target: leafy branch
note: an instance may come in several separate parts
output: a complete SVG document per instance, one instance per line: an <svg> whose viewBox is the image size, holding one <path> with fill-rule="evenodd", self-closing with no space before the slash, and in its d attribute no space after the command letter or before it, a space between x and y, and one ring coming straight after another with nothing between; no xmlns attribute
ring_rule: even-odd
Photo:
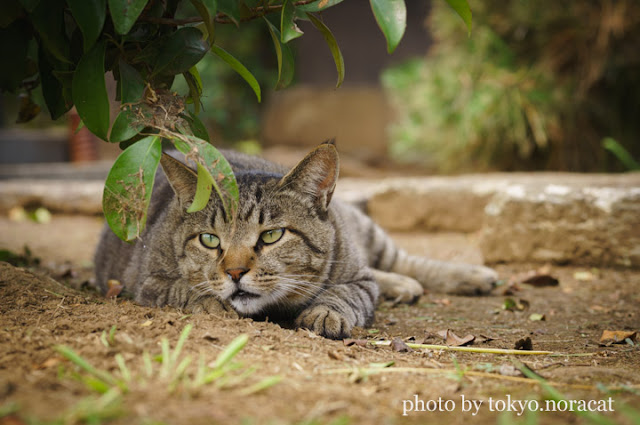
<svg viewBox="0 0 640 425"><path fill-rule="evenodd" d="M198 117L203 89L197 65L209 53L225 62L247 82L260 102L262 90L256 78L232 53L224 50L216 39L215 26L223 24L241 25L249 21L262 19L272 39L278 63L278 79L275 90L291 85L294 75L294 59L289 43L303 34L297 25L298 21L310 21L325 39L334 59L338 76L336 86L341 86L345 73L344 61L336 39L322 19L322 11L340 4L341 0L4 0L0 26L0 56L13 59L0 67L0 91L20 94L23 99L18 121L27 121L36 116L40 108L32 98L32 91L39 86L52 119L61 117L74 106L86 127L97 136L110 143L119 143L123 151L114 164L105 184L103 207L107 221L116 235L127 242L136 239L144 229L155 175L162 152L162 141L168 141L184 154L198 172L198 189L190 213L205 207L213 190L223 203L226 214L233 220L238 197L238 190L230 165L211 143L205 126ZM371 9L386 40L388 53L394 52L407 26L405 0L370 0ZM446 0L463 19L470 31L471 15L466 0ZM118 85L115 99L109 99L104 76L110 72ZM188 95L181 96L171 90L174 82L180 76L188 84ZM110 117L110 104L120 102L120 110L112 124Z"/></svg>

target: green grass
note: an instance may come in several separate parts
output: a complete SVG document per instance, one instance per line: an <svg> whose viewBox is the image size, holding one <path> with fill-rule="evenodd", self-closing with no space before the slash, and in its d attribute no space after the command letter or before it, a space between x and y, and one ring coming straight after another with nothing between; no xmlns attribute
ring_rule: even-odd
<svg viewBox="0 0 640 425"><path fill-rule="evenodd" d="M173 349L167 338L161 338L161 352L154 356L145 350L142 355L127 362L122 353L118 352L113 356L114 372L98 368L70 347L61 344L53 348L72 364L71 368L60 367L58 371L58 380L73 378L83 383L92 394L79 400L53 421L43 421L26 416L18 404L11 403L0 407L0 418L14 415L24 419L28 425L63 425L78 424L99 425L127 415L127 396L132 393L154 393L155 398L163 394L168 397L197 397L200 391L207 387L237 391L239 395L245 396L264 391L280 382L281 376L269 376L261 380L249 380L258 368L245 366L236 360L238 355L250 339L244 334L237 337L221 351L214 362L209 362L201 352L196 365L190 355L183 355L183 350L193 326L188 323L182 331ZM109 331L103 331L99 342L107 348L114 348L116 344L116 327L112 326ZM141 423L146 425L159 423L144 419Z"/></svg>

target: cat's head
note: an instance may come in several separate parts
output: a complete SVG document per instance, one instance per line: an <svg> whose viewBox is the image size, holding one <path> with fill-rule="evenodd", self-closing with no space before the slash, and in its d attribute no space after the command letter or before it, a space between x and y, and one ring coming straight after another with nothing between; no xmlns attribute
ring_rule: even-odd
<svg viewBox="0 0 640 425"><path fill-rule="evenodd" d="M333 260L335 229L330 219L328 209L338 176L339 160L334 144L324 143L311 152L285 176L258 171L236 173L239 190L239 206L234 220L226 220L220 200L214 194L205 209L195 213L185 212L195 195L197 177L194 172L180 162L165 155L162 160L162 166L176 195L171 207L174 226L172 238L174 250L183 276L191 283L192 296L215 296L230 303L239 314L250 316L268 314L272 311L294 311L303 306L322 289Z"/></svg>

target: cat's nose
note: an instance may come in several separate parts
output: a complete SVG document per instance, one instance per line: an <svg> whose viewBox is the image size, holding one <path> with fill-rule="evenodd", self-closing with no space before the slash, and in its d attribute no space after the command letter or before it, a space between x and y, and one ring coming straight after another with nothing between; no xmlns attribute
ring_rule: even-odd
<svg viewBox="0 0 640 425"><path fill-rule="evenodd" d="M236 283L238 283L244 274L245 274L250 270L247 268L232 268L234 269L229 269L225 270L225 273Z"/></svg>

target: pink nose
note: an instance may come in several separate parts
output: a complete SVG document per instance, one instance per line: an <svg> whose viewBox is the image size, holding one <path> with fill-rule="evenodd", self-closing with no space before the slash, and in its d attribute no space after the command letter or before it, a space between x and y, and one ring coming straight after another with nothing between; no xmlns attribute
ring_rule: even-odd
<svg viewBox="0 0 640 425"><path fill-rule="evenodd" d="M247 268L232 268L234 269L229 269L225 270L225 273L236 283L238 283L244 274L245 274L250 270Z"/></svg>

